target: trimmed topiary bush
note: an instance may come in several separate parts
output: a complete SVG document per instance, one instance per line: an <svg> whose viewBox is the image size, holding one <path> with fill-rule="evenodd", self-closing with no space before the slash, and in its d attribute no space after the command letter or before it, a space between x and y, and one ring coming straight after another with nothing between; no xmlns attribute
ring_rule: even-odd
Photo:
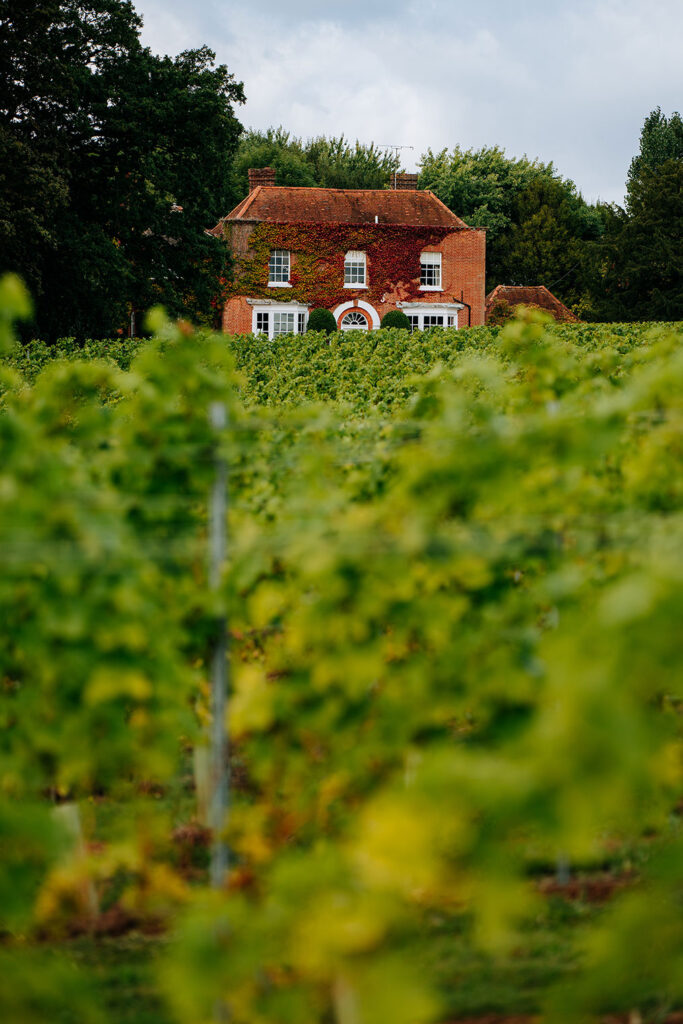
<svg viewBox="0 0 683 1024"><path fill-rule="evenodd" d="M321 331L329 334L337 330L337 323L331 311L324 308L316 308L310 313L307 326L307 331Z"/></svg>
<svg viewBox="0 0 683 1024"><path fill-rule="evenodd" d="M405 313L397 309L391 310L384 314L380 326L382 328L397 328L409 330L411 329L410 321Z"/></svg>

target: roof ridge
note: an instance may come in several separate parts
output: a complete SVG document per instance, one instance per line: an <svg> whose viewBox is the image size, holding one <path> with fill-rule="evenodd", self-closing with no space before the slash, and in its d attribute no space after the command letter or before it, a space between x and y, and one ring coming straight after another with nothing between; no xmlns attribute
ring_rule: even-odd
<svg viewBox="0 0 683 1024"><path fill-rule="evenodd" d="M456 218L461 224L465 225L465 222L455 214L453 212L431 189L425 189L420 191L422 191L429 195L445 210L450 214Z"/></svg>
<svg viewBox="0 0 683 1024"><path fill-rule="evenodd" d="M316 186L285 186L259 185L222 220L229 222L248 221L282 223L341 223L351 224L378 223L411 226L432 226L468 229L468 225L429 190L413 189L338 189Z"/></svg>
<svg viewBox="0 0 683 1024"><path fill-rule="evenodd" d="M254 200L256 197L264 187L264 186L259 185L254 188L242 202L244 204L241 213L245 213L248 208L252 205Z"/></svg>
<svg viewBox="0 0 683 1024"><path fill-rule="evenodd" d="M367 193L378 193L384 195L390 194L395 195L402 195L408 192L417 192L423 194L435 195L430 190L424 189L392 189L386 188L374 189L336 188L329 186L317 186L268 185L257 187L264 190L273 189L277 190L304 191L330 191L356 194L360 192Z"/></svg>
<svg viewBox="0 0 683 1024"><path fill-rule="evenodd" d="M219 220L218 224L223 224L225 221L242 216L252 203L255 197L259 192L263 186L258 186L245 197L227 214Z"/></svg>

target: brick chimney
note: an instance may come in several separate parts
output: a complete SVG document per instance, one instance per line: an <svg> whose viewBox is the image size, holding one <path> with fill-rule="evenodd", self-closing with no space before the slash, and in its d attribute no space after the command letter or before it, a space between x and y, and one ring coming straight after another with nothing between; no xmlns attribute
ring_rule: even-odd
<svg viewBox="0 0 683 1024"><path fill-rule="evenodd" d="M257 186L275 186L275 169L271 167L264 167L262 168L251 168L248 170L249 190L250 195Z"/></svg>
<svg viewBox="0 0 683 1024"><path fill-rule="evenodd" d="M418 173L397 173L395 177L394 186L395 190L417 190L418 186Z"/></svg>

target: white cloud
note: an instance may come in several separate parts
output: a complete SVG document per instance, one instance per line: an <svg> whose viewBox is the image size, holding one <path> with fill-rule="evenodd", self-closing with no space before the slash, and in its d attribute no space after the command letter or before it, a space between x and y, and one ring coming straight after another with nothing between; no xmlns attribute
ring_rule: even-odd
<svg viewBox="0 0 683 1024"><path fill-rule="evenodd" d="M197 47L207 43L206 26L203 20L196 21L189 15L188 5L184 0L172 2L165 0L135 0L136 11L143 17L143 27L142 38L144 43L152 48L154 52L174 56L186 49Z"/></svg>
<svg viewBox="0 0 683 1024"><path fill-rule="evenodd" d="M255 11L213 0L136 0L145 18L144 40L155 49L172 53L207 42L245 85L248 104L238 113L245 125L262 128L280 123L297 135L343 134L352 139L415 146L403 154L405 167L412 168L427 147L501 145L511 154L549 159L591 199L620 200L629 161L636 150L643 119L658 103L668 113L676 106L683 89L679 43L683 30L683 6L673 0L652 0L647 7L637 0L579 0L571 5L533 0L513 7L502 0L481 0L477 6L444 0L365 4L358 0L333 8L301 0L285 7L267 0Z"/></svg>

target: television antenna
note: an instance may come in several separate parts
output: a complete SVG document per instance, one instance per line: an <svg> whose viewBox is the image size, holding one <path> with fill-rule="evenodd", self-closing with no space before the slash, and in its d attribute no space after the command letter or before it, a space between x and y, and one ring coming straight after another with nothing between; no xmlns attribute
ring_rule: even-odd
<svg viewBox="0 0 683 1024"><path fill-rule="evenodd" d="M395 158L398 162L399 156L399 151L404 150L414 150L414 146L408 145L383 144L378 146L378 148L389 150L393 150ZM395 169L393 179L393 188L396 189L397 168Z"/></svg>

